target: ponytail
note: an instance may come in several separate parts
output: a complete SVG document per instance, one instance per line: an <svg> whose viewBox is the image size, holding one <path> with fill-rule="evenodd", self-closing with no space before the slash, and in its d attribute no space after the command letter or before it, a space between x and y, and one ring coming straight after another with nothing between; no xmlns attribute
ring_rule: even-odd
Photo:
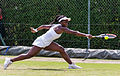
<svg viewBox="0 0 120 76"><path fill-rule="evenodd" d="M56 18L49 24L51 25L56 22L57 22L62 18L66 16L63 15L57 15Z"/></svg>

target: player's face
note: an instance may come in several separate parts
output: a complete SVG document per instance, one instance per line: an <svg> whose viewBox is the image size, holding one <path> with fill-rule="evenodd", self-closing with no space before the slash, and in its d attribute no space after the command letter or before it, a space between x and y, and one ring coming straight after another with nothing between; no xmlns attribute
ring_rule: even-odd
<svg viewBox="0 0 120 76"><path fill-rule="evenodd" d="M62 26L67 27L68 26L68 22L69 21L65 20L60 22Z"/></svg>

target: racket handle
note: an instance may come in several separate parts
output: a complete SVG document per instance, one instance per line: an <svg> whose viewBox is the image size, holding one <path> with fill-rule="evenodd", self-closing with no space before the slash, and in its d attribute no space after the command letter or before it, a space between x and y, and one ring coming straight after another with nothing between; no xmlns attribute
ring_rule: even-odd
<svg viewBox="0 0 120 76"><path fill-rule="evenodd" d="M94 38L103 38L103 36L91 36Z"/></svg>
<svg viewBox="0 0 120 76"><path fill-rule="evenodd" d="M95 38L97 36L92 36L92 38Z"/></svg>

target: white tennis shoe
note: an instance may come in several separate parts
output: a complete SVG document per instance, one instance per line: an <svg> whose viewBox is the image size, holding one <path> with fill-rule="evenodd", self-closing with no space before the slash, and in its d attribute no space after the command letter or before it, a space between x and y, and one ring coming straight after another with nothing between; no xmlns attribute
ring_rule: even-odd
<svg viewBox="0 0 120 76"><path fill-rule="evenodd" d="M4 64L4 70L6 70L9 65L12 64L12 61L10 61L10 58L6 58Z"/></svg>
<svg viewBox="0 0 120 76"><path fill-rule="evenodd" d="M74 64L69 64L68 70L69 69L81 69L83 68Z"/></svg>

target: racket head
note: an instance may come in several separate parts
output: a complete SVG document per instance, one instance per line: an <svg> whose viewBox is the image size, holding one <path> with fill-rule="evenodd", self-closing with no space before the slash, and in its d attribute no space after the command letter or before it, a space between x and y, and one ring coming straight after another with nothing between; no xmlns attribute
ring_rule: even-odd
<svg viewBox="0 0 120 76"><path fill-rule="evenodd" d="M114 34L107 34L104 36L108 36L109 39L112 39L118 37Z"/></svg>
<svg viewBox="0 0 120 76"><path fill-rule="evenodd" d="M103 37L108 36L108 39L112 39L116 37L118 37L114 34L101 34L97 36L92 36L94 37L105 38Z"/></svg>

